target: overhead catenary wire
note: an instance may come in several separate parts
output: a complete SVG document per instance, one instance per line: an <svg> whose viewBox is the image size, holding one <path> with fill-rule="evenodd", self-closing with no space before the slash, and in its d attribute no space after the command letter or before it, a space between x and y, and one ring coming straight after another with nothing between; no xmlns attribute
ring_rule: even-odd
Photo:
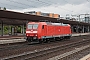
<svg viewBox="0 0 90 60"><path fill-rule="evenodd" d="M47 3L49 5L53 5L47 2L45 2L38 0L35 1L39 1L46 4ZM61 7L59 8L66 10L64 11L68 11L72 12L72 11ZM56 5L58 3L53 2L51 3L55 3L55 5L56 7L54 8L57 8L60 7ZM50 0L49 2L51 2Z"/></svg>
<svg viewBox="0 0 90 60"><path fill-rule="evenodd" d="M8 1L19 4L27 6L31 7L30 6L34 8L35 8L37 7L33 6L22 3L11 0L6 0ZM52 5L50 4L49 3L38 0L35 0L47 5ZM61 7L59 8L63 9L67 11L71 11L72 13L72 11Z"/></svg>
<svg viewBox="0 0 90 60"><path fill-rule="evenodd" d="M14 7L16 7L24 9L25 8L17 6L4 3L0 2L0 4L6 5ZM6 8L8 8L7 6ZM5 7L5 6L4 5L4 7ZM10 7L10 9L11 9L11 8Z"/></svg>
<svg viewBox="0 0 90 60"><path fill-rule="evenodd" d="M27 0L25 1L32 2L33 2L33 4L36 4L42 7L42 6L45 7L49 5L44 4L41 2L36 1L32 0ZM34 2L35 2L36 3L34 3Z"/></svg>
<svg viewBox="0 0 90 60"><path fill-rule="evenodd" d="M67 3L71 4L72 6L72 8L74 4L67 2L69 1L63 0L64 1ZM72 10L72 12L70 13L76 12Z"/></svg>
<svg viewBox="0 0 90 60"><path fill-rule="evenodd" d="M37 1L37 3L34 4L39 4L40 3L40 5L42 5L43 6L44 5L44 6L49 6L52 5L51 3L48 2L52 2L52 3L55 3L55 6L58 6L54 8L58 8L58 7L66 11L75 12L75 11L64 8L57 5L57 3L48 0L46 1L45 2L41 0L26 0L26 1L32 1L32 3L34 3L34 1L36 2ZM33 8L36 8L36 6L32 6L28 4L22 3L21 2L18 2L13 0L6 0L14 3L17 3L17 4L25 5L25 6L33 7ZM69 2L65 0L68 4ZM23 7L20 7L20 8L23 8ZM87 1L89 1L87 0ZM58 3L58 4L60 4ZM19 7L19 6L18 6ZM77 12L76 12L77 13Z"/></svg>
<svg viewBox="0 0 90 60"><path fill-rule="evenodd" d="M64 1L70 4L72 4L72 8L74 4L67 2L69 1L63 0ZM77 13L79 12L71 11ZM85 10L81 10L79 11L83 11ZM90 2L88 0L86 1Z"/></svg>
<svg viewBox="0 0 90 60"><path fill-rule="evenodd" d="M42 3L43 3L47 5L52 5L50 4L49 3L38 0L35 0Z"/></svg>
<svg viewBox="0 0 90 60"><path fill-rule="evenodd" d="M74 4L67 2L69 1L63 0L64 1L70 4L74 5Z"/></svg>
<svg viewBox="0 0 90 60"><path fill-rule="evenodd" d="M33 2L36 1L34 2L38 1L38 2L47 6L51 5L53 5L49 3L49 2L57 4L57 3L50 1L47 0L47 2L44 2L40 0L33 0ZM72 10L66 9L59 6L55 5L55 9L56 8L60 7L62 9L66 11L78 13ZM27 0L30 1L32 0ZM68 3L68 2L67 1L67 3ZM73 5L73 4L72 3L72 5Z"/></svg>
<svg viewBox="0 0 90 60"><path fill-rule="evenodd" d="M7 1L15 3L22 5L31 7L36 8L38 7L29 5L19 2L18 2L11 0L7 0ZM31 1L32 0L25 0L27 1ZM33 2L34 1L32 1L32 2ZM38 2L38 1L37 0L37 2ZM40 2L41 2L41 1L40 0ZM44 8L44 10L45 10L45 9Z"/></svg>
<svg viewBox="0 0 90 60"><path fill-rule="evenodd" d="M25 1L32 2L37 2L35 4L46 6L49 6L47 4L40 1L28 0Z"/></svg>
<svg viewBox="0 0 90 60"><path fill-rule="evenodd" d="M90 2L89 0L86 1Z"/></svg>
<svg viewBox="0 0 90 60"><path fill-rule="evenodd" d="M67 11L72 11L61 7L59 8L63 9ZM58 8L59 7L55 4L58 4L54 2L56 7L54 8ZM52 4L47 3L50 5ZM51 2L50 0L49 2ZM52 1L52 3L53 3L53 2Z"/></svg>
<svg viewBox="0 0 90 60"><path fill-rule="evenodd" d="M72 10L73 11L66 9L62 8L65 10L71 11L73 14L73 12L77 13L79 12L76 12ZM72 4L73 7L74 4L67 2L69 1L63 0L66 2L70 4ZM54 2L50 1L48 2L52 2L52 3ZM55 4L57 4L56 2ZM81 9L81 11L82 11L82 10Z"/></svg>
<svg viewBox="0 0 90 60"><path fill-rule="evenodd" d="M35 8L37 7L33 6L26 4L19 2L18 2L11 0L6 0L14 3L15 3L26 6Z"/></svg>

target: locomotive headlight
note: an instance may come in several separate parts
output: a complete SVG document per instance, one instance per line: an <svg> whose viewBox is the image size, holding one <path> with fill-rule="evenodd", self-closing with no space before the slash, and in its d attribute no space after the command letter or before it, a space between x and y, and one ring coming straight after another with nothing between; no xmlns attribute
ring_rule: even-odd
<svg viewBox="0 0 90 60"><path fill-rule="evenodd" d="M30 33L30 31L26 31L26 33Z"/></svg>
<svg viewBox="0 0 90 60"><path fill-rule="evenodd" d="M27 35L28 37L28 34Z"/></svg>
<svg viewBox="0 0 90 60"><path fill-rule="evenodd" d="M37 36L36 34L35 36Z"/></svg>

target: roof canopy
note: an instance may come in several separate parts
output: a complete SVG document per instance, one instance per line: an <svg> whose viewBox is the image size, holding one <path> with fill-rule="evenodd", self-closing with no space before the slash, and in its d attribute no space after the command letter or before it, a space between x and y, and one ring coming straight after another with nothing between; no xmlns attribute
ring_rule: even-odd
<svg viewBox="0 0 90 60"><path fill-rule="evenodd" d="M59 22L69 24L75 24L86 25L90 25L90 24L86 23L79 22L75 21L66 20L64 19L60 19L48 17L40 16L27 14L22 13L18 12L9 11L5 10L0 10L0 22L2 23L3 22L5 24L14 25L18 25L25 24L29 21L44 21L55 22Z"/></svg>

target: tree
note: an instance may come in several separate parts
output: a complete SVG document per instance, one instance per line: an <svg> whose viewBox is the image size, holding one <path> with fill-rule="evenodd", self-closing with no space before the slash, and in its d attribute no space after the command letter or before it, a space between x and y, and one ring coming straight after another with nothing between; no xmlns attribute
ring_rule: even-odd
<svg viewBox="0 0 90 60"><path fill-rule="evenodd" d="M1 11L1 6L0 9Z"/></svg>
<svg viewBox="0 0 90 60"><path fill-rule="evenodd" d="M4 7L3 10L6 10L6 7Z"/></svg>

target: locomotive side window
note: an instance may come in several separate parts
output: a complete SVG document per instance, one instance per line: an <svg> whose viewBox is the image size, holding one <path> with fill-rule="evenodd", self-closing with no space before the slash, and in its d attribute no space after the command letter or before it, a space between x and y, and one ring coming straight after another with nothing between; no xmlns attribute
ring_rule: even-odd
<svg viewBox="0 0 90 60"><path fill-rule="evenodd" d="M42 29L44 29L44 25L43 24Z"/></svg>

